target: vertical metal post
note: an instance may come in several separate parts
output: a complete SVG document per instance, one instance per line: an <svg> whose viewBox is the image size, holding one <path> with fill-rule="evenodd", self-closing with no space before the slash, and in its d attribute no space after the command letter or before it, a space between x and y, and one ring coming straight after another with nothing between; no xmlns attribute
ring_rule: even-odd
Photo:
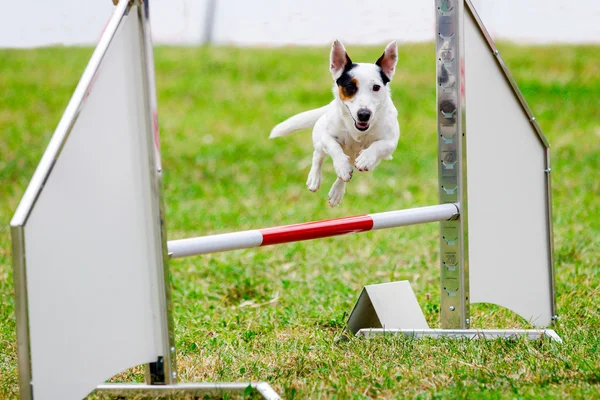
<svg viewBox="0 0 600 400"><path fill-rule="evenodd" d="M20 389L19 394L21 399L26 400L33 399L32 376L30 349L29 324L27 294L27 284L25 262L24 235L24 229L23 225L11 225L14 285L15 289L15 311L17 326L17 341L18 361L19 381Z"/></svg>
<svg viewBox="0 0 600 400"><path fill-rule="evenodd" d="M165 220L165 212L163 196L162 173L159 144L159 132L157 116L157 101L156 97L154 63L150 26L149 5L149 0L136 0L136 5L141 31L140 38L142 46L142 64L144 75L145 99L149 130L147 138L147 142L149 147L148 151L151 156L148 166L150 171L152 189L157 200L153 210L154 222L161 226L158 250L162 256L162 267L157 278L159 294L161 301L159 305L161 324L164 328L162 334L164 339L162 349L163 356L158 357L157 361L146 365L146 383L153 385L168 385L177 383L175 344L173 324L170 279L168 264L169 258L167 250L167 236Z"/></svg>
<svg viewBox="0 0 600 400"><path fill-rule="evenodd" d="M206 12L204 22L204 28L202 42L205 45L211 45L213 41L213 37L215 18L217 6L216 0L207 0Z"/></svg>
<svg viewBox="0 0 600 400"><path fill-rule="evenodd" d="M545 171L546 175L546 186L547 194L546 198L547 204L547 222L549 233L549 270L551 288L550 292L552 308L552 320L556 321L558 318L556 306L555 283L554 256L554 237L552 219L552 197L551 174L551 167L550 148L546 147L546 167ZM537 125L537 122L533 122Z"/></svg>
<svg viewBox="0 0 600 400"><path fill-rule="evenodd" d="M439 188L440 203L458 203L460 207L460 217L455 220L441 222L440 235L441 299L441 326L445 329L460 329L469 328L470 320L469 313L467 195L465 94L464 85L464 49L463 22L464 0L435 0L436 13L437 103L438 126Z"/></svg>

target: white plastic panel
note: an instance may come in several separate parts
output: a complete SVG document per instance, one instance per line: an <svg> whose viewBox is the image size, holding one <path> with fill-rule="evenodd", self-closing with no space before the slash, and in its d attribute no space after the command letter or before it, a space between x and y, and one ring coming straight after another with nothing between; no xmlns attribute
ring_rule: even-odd
<svg viewBox="0 0 600 400"><path fill-rule="evenodd" d="M140 28L136 7L123 20L103 60L83 108L24 226L25 263L26 267L33 395L36 400L81 399L98 385L117 373L132 366L155 361L161 354L163 342L157 284L158 271L162 269L160 246L159 223L152 218L158 200L152 188L150 174L151 156L147 140L152 140L144 82Z"/></svg>
<svg viewBox="0 0 600 400"><path fill-rule="evenodd" d="M360 295L348 319L348 329L355 334L362 329L378 328L389 329L429 329L428 324L411 287L410 282L405 280L365 286Z"/></svg>
<svg viewBox="0 0 600 400"><path fill-rule="evenodd" d="M409 281L397 281L380 284L364 286L367 293L379 320L383 328L396 329L406 328L415 329L429 329L428 324L415 296Z"/></svg>
<svg viewBox="0 0 600 400"><path fill-rule="evenodd" d="M552 286L546 180L546 150L498 64L496 58L470 13L465 9L464 24L465 46L465 69L468 205L470 301L493 303L511 309L538 327L545 327L552 321Z"/></svg>

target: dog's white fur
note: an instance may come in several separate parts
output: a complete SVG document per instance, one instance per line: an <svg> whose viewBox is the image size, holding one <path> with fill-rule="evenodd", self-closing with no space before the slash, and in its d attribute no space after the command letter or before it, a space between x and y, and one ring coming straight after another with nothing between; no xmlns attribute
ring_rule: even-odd
<svg viewBox="0 0 600 400"><path fill-rule="evenodd" d="M372 171L383 160L390 160L399 140L400 132L397 116L397 111L392 101L389 83L384 85L380 72L381 70L391 81L394 74L397 60L397 45L395 41L387 45L380 61L380 65L365 63L359 63L349 71L350 76L357 82L358 90L351 99L341 99L337 83L333 87L334 100L326 106L298 114L275 126L270 134L270 138L285 136L296 131L313 127L313 140L314 150L311 169L306 183L309 190L316 192L321 185L323 161L328 154L332 159L337 178L329 192L329 204L333 207L337 206L344 196L346 183L352 178L353 167L360 171ZM333 44L330 56L330 70L334 81L340 78L349 59L342 43L336 40ZM362 130L358 129L358 110L369 110L371 115L367 123L361 123ZM378 91L374 91L374 85L381 86Z"/></svg>

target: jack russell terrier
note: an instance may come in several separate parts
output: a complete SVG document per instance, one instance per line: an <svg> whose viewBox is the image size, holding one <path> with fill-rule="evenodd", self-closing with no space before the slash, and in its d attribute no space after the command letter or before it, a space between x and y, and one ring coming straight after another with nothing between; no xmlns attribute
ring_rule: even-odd
<svg viewBox="0 0 600 400"><path fill-rule="evenodd" d="M328 105L298 114L275 126L270 134L270 138L285 136L299 130L313 128L313 140L314 150L311 169L306 184L310 191L315 192L320 188L322 177L322 164L327 154L331 157L337 178L329 192L329 203L333 208L340 203L344 195L346 183L352 178L353 167L360 171L371 171L383 160L391 160L400 136L400 130L397 118L397 111L391 99L391 92L388 84L393 78L397 61L397 45L395 41L388 44L380 58L374 63L353 63L341 42L336 40L333 44L330 55L330 71L335 83L333 87L334 100Z"/></svg>

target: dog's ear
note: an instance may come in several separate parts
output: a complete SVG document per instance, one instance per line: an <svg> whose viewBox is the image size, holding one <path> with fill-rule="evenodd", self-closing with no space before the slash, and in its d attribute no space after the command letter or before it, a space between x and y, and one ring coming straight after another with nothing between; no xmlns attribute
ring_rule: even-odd
<svg viewBox="0 0 600 400"><path fill-rule="evenodd" d="M341 42L336 39L333 43L330 55L330 70L334 80L336 80L340 77L343 72L345 67L352 64L352 62L347 53L345 48Z"/></svg>
<svg viewBox="0 0 600 400"><path fill-rule="evenodd" d="M387 45L383 53L380 58L376 61L376 65L380 67L384 75L387 79L387 82L384 78L384 84L392 80L393 76L395 72L395 67L398 59L397 44L395 40Z"/></svg>

